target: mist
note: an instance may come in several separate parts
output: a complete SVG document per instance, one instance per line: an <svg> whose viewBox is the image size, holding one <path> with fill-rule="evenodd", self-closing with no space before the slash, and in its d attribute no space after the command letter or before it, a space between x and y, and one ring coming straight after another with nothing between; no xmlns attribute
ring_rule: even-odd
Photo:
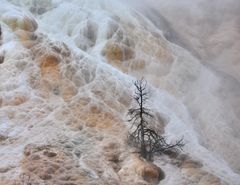
<svg viewBox="0 0 240 185"><path fill-rule="evenodd" d="M240 2L236 0L213 0L215 1L200 0L192 1L188 0L180 1L172 0L168 1L164 0L155 1L151 0L146 0L145 3L140 5L135 2L134 4L146 14L159 29L161 29L168 40L181 46L192 52L193 55L198 58L204 63L210 64L218 70L222 71L233 77L239 81L240 79L240 67L239 63L240 55L238 51L240 44L240 16L239 12L240 6Z"/></svg>
<svg viewBox="0 0 240 185"><path fill-rule="evenodd" d="M125 139L125 135L131 125L126 123L128 110L131 106L132 82L143 77L147 82L149 89L149 104L156 118L151 124L155 128L160 130L171 142L183 137L185 144L178 163L175 159L167 156L156 156L154 163L162 168L167 177L159 183L165 185L194 184L213 184L212 182L225 184L238 185L240 181L240 97L240 66L238 62L240 58L238 50L240 46L240 17L238 13L240 3L235 0L224 1L190 0L88 0L38 0L2 0L0 22L3 32L0 51L5 58L0 69L0 78L3 83L0 87L0 135L13 138L13 142L0 147L1 153L0 158L4 163L4 168L10 166L11 170L0 175L7 179L17 177L16 170L11 168L12 162L22 170L32 174L32 170L23 166L22 159L27 160L27 166L31 167L34 161L24 155L24 147L34 143L40 146L53 140L52 147L57 143L59 154L69 150L63 140L74 141L73 149L81 149L81 155L70 155L65 159L76 159L76 171L70 171L68 174L86 172L84 176L88 182L118 184L139 184L135 176L136 169L131 167L132 156ZM117 141L116 149L120 147L119 156L125 156L115 171L115 167L105 161L108 157L108 141ZM51 180L61 182L57 175L53 175ZM42 176L36 171L36 181ZM128 174L129 179L124 175Z"/></svg>
<svg viewBox="0 0 240 185"><path fill-rule="evenodd" d="M182 1L172 0L168 1L164 0L147 0L141 3L134 1L130 2L132 6L142 13L161 31L165 38L172 43L188 50L191 54L196 59L215 76L218 82L214 81L211 76L205 75L203 84L204 90L196 88L196 95L188 94L189 98L185 98L185 105L187 106L191 116L195 120L194 127L200 134L200 139L205 147L223 156L226 161L232 166L234 170L240 172L240 164L235 164L240 150L239 144L235 143L234 139L240 140L240 107L240 54L238 51L240 47L240 16L239 12L240 6L240 2L236 0L213 0L215 1L199 0L194 1L186 0ZM213 97L217 102L208 98L204 95L212 91L214 95ZM192 101L193 96L199 100ZM225 137L225 134L232 137Z"/></svg>

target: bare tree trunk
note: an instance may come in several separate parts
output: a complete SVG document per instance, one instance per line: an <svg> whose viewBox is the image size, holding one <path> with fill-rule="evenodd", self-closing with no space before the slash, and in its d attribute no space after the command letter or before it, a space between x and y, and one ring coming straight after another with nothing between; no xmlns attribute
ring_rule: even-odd
<svg viewBox="0 0 240 185"><path fill-rule="evenodd" d="M170 150L174 150L176 151L180 149L184 146L183 139L178 140L174 143L167 143L164 137L160 135L148 126L149 122L147 122L155 117L151 114L151 110L146 107L145 104L148 99L148 93L146 89L146 81L143 79L140 80L137 80L134 84L136 88L134 99L136 104L136 108L130 108L128 114L130 115L130 119L129 122L132 122L133 126L135 126L134 130L129 136L135 146L140 148L140 153L142 157L148 160L152 160L154 153L162 154L163 153Z"/></svg>
<svg viewBox="0 0 240 185"><path fill-rule="evenodd" d="M147 157L147 153L146 148L144 134L144 128L143 113L143 100L142 91L142 87L140 90L140 119L141 129L140 127L141 131L141 142L142 140L141 145L141 151L142 157L146 158Z"/></svg>

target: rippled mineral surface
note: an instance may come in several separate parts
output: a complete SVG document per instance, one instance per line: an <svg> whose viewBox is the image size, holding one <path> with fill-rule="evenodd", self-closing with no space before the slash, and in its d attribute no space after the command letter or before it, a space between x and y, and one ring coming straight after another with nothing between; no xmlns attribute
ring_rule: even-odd
<svg viewBox="0 0 240 185"><path fill-rule="evenodd" d="M122 0L0 0L0 176L0 185L207 185L240 185L240 179L240 81L240 57L239 50L240 42L239 12L240 4L235 0L210 1L200 0L193 1L161 0L130 1ZM143 77L148 81L149 99L148 104L154 116L151 125L171 142L183 137L185 145L179 154L155 156L153 162L148 162L140 157L137 149L128 145L127 137L131 124L127 122L127 113L133 102L132 97L134 90L133 82Z"/></svg>

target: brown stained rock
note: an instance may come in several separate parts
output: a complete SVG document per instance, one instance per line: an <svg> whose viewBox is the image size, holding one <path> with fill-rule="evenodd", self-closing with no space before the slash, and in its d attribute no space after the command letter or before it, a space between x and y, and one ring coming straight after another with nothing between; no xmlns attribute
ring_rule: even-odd
<svg viewBox="0 0 240 185"><path fill-rule="evenodd" d="M160 36L159 37L155 37L154 35L149 33L142 30L137 30L134 32L135 36L134 34L135 39L141 38L141 42L136 46L138 50L145 54L150 56L156 59L157 62L163 63L167 63L171 64L173 61L173 57L172 53L170 49Z"/></svg>
<svg viewBox="0 0 240 185"><path fill-rule="evenodd" d="M54 168L50 166L50 167L47 168L46 172L49 174L54 174L56 172L55 168Z"/></svg>
<svg viewBox="0 0 240 185"><path fill-rule="evenodd" d="M56 84L57 80L58 82L60 77L59 74L60 76L60 71L59 64L60 60L57 56L53 55L47 55L49 56L42 57L41 60L41 65L40 67L41 71L41 75L45 78L53 82L55 81Z"/></svg>
<svg viewBox="0 0 240 185"><path fill-rule="evenodd" d="M34 145L30 144L29 144L25 146L24 149L24 155L29 156L32 152Z"/></svg>
<svg viewBox="0 0 240 185"><path fill-rule="evenodd" d="M66 165L65 168L65 169L69 170L73 168L74 167L70 165Z"/></svg>
<svg viewBox="0 0 240 185"><path fill-rule="evenodd" d="M61 91L60 95L62 96L64 100L69 100L77 94L78 92L77 88L75 87L76 86L66 80L64 81L62 81L60 85L60 89Z"/></svg>
<svg viewBox="0 0 240 185"><path fill-rule="evenodd" d="M144 161L139 161L138 165L136 166L136 170L137 174L138 174L145 180L148 182L156 182L156 183L163 179L164 179L165 176L163 171L158 167L152 163Z"/></svg>
<svg viewBox="0 0 240 185"><path fill-rule="evenodd" d="M181 168L201 168L203 166L200 162L192 160L187 160L183 162L181 166Z"/></svg>
<svg viewBox="0 0 240 185"><path fill-rule="evenodd" d="M40 64L41 76L41 89L44 89L50 93L52 92L53 94L58 95L60 94L59 85L61 84L60 79L60 65L59 67L60 60L57 56L53 55L49 55L41 58L40 60L41 66Z"/></svg>
<svg viewBox="0 0 240 185"><path fill-rule="evenodd" d="M3 106L17 106L23 104L28 101L28 98L26 94L24 94L16 92L16 94L15 92L11 98L4 98L4 100L1 96L0 99L0 107Z"/></svg>
<svg viewBox="0 0 240 185"><path fill-rule="evenodd" d="M9 138L8 137L4 135L0 134L0 142L5 140Z"/></svg>
<svg viewBox="0 0 240 185"><path fill-rule="evenodd" d="M50 163L50 166L56 170L58 170L60 167L60 165L56 163Z"/></svg>
<svg viewBox="0 0 240 185"><path fill-rule="evenodd" d="M36 21L34 19L24 16L26 17L19 17L21 16L17 17L13 16L14 17L7 16L9 17L4 18L3 21L5 23L14 31L19 29L21 30L30 31L28 32L33 32L37 29L38 25Z"/></svg>
<svg viewBox="0 0 240 185"><path fill-rule="evenodd" d="M53 177L52 176L46 173L43 173L38 176L43 180L49 180Z"/></svg>
<svg viewBox="0 0 240 185"><path fill-rule="evenodd" d="M161 37L161 35L156 36L154 33L150 33L145 30L136 28L129 25L124 32L118 31L114 34L114 38L106 44L102 51L102 54L107 60L110 64L120 69L124 72L129 72L146 68L144 67L153 66L159 68L161 75L166 74L170 71L171 66L174 60L174 58L171 50ZM116 26L113 25L113 30L110 31L115 32ZM151 58L151 60L147 62L146 58ZM120 39L116 39L117 36ZM109 36L111 37L112 32Z"/></svg>
<svg viewBox="0 0 240 185"><path fill-rule="evenodd" d="M116 173L117 172L121 169L121 167L118 163L114 162L110 163L110 165Z"/></svg>
<svg viewBox="0 0 240 185"><path fill-rule="evenodd" d="M203 170L204 169L194 168L184 168L180 171L186 175L186 177L197 183L199 184L197 185L222 185L222 183L220 179L214 175Z"/></svg>
<svg viewBox="0 0 240 185"><path fill-rule="evenodd" d="M203 176L199 182L198 185L222 185L221 180L213 175L209 174L204 176Z"/></svg>
<svg viewBox="0 0 240 185"><path fill-rule="evenodd" d="M134 48L131 48L127 46L123 46L123 60L129 60L134 58L135 57L135 53L133 49Z"/></svg>
<svg viewBox="0 0 240 185"><path fill-rule="evenodd" d="M137 40L142 39L141 42L132 44L129 39L123 40L122 39L113 41L109 41L105 46L102 51L102 55L107 59L108 63L120 69L124 72L129 72L137 70L141 70L145 68L149 65L153 65L160 69L161 74L165 74L169 71L172 64L174 60L174 58L171 51L164 42L162 42L161 38L157 38L149 33L142 30L135 30L129 29L128 32L130 34L125 37L128 38L133 38L130 40ZM146 61L146 56L152 57L151 61ZM136 49L140 55L136 54L135 51Z"/></svg>
<svg viewBox="0 0 240 185"><path fill-rule="evenodd" d="M115 142L111 142L104 145L106 146L103 146L103 153L105 157L106 161L108 161L108 164L112 167L115 172L118 172L121 168L121 164L122 160L120 156L122 151L121 152L122 145L121 147L120 143Z"/></svg>
<svg viewBox="0 0 240 185"><path fill-rule="evenodd" d="M77 184L73 182L63 182L60 184L58 185L84 185L81 183L82 184Z"/></svg>
<svg viewBox="0 0 240 185"><path fill-rule="evenodd" d="M130 48L124 45L120 45L119 43L108 42L102 52L103 56L105 56L108 60L109 61L123 61L131 59L135 57L135 55L134 51Z"/></svg>
<svg viewBox="0 0 240 185"><path fill-rule="evenodd" d="M49 98L53 95L61 97L66 101L68 101L78 93L78 90L73 82L65 76L67 68L67 64L71 59L71 53L67 46L63 43L58 42L54 43L50 42L45 44L40 42L33 47L31 49L37 63L38 63L40 70L40 75L35 73L30 75L29 83L31 83L31 86L39 89L41 96L45 98ZM36 75L39 77L36 79Z"/></svg>
<svg viewBox="0 0 240 185"><path fill-rule="evenodd" d="M175 165L181 169L182 174L184 174L186 179L190 180L195 183L199 185L222 185L222 183L220 179L214 175L206 171L202 168L203 166L203 164L201 162L194 160L189 156L185 154L176 154L175 152L173 156L170 152L170 155L168 154L171 159L171 163L174 165Z"/></svg>
<svg viewBox="0 0 240 185"><path fill-rule="evenodd" d="M24 148L24 155L29 156L31 154L32 154L36 153L40 151L47 150L52 147L49 145L44 145L38 146L34 144L27 144Z"/></svg>
<svg viewBox="0 0 240 185"><path fill-rule="evenodd" d="M33 47L36 43L37 45L37 37L35 33L22 30L18 30L16 31L15 32L15 33L19 40L23 45L25 47L29 49Z"/></svg>
<svg viewBox="0 0 240 185"><path fill-rule="evenodd" d="M131 177L137 175L138 177L138 179L142 179L143 182L147 185L157 185L159 182L160 181L165 178L165 175L163 171L159 167L152 163L140 158L141 157L137 154L131 154L127 163L125 163L127 164L122 166L121 170L119 170L118 174L120 177L120 178L125 180L128 184L132 183L132 181ZM139 184L141 183L136 183Z"/></svg>
<svg viewBox="0 0 240 185"><path fill-rule="evenodd" d="M32 172L33 172L39 167L36 165L30 165L32 166L28 166L27 169Z"/></svg>
<svg viewBox="0 0 240 185"><path fill-rule="evenodd" d="M108 156L108 160L114 162L114 163L118 163L119 161L119 154L117 151L116 153L112 153L112 154Z"/></svg>
<svg viewBox="0 0 240 185"><path fill-rule="evenodd" d="M23 173L28 174L31 178L31 182L40 182L43 180L48 184L60 184L64 183L82 184L80 183L86 184L87 175L85 172L78 168L73 159L65 154L61 149L48 146L27 145L25 148L25 156L22 161L22 169ZM37 156L41 157L37 160L32 156ZM64 177L60 179L59 177ZM87 181L89 182L89 178Z"/></svg>
<svg viewBox="0 0 240 185"><path fill-rule="evenodd" d="M145 60L141 59L136 59L134 60L129 63L129 67L132 71L136 70L140 70L145 68L147 64Z"/></svg>
<svg viewBox="0 0 240 185"><path fill-rule="evenodd" d="M161 60L163 62L168 63L172 63L173 59L173 57L170 51L170 50L163 46L163 47L158 48L158 49L155 54L155 56L156 58Z"/></svg>
<svg viewBox="0 0 240 185"><path fill-rule="evenodd" d="M71 103L70 106L71 115L75 115L75 118L80 118L80 120L78 121L71 122L70 125L71 126L75 128L79 128L79 122L84 123L86 127L99 129L100 130L109 131L119 133L119 129L125 129L124 125L120 123L122 123L122 121L109 110L103 109L107 106L105 105L100 105L96 107L92 104L91 103L91 98L81 98ZM64 117L60 114L58 114L57 117Z"/></svg>
<svg viewBox="0 0 240 185"><path fill-rule="evenodd" d="M16 95L16 96L9 100L9 102L7 102L7 105L13 106L17 106L22 104L26 102L28 98L24 95Z"/></svg>
<svg viewBox="0 0 240 185"><path fill-rule="evenodd" d="M41 157L37 154L32 154L31 156L30 154L29 160L39 160L40 158Z"/></svg>
<svg viewBox="0 0 240 185"><path fill-rule="evenodd" d="M105 48L104 48L102 53L105 57L106 56L107 59L111 61L117 60L118 61L123 61L123 52L121 48L116 44L107 44Z"/></svg>
<svg viewBox="0 0 240 185"><path fill-rule="evenodd" d="M69 175L63 175L59 177L60 180L65 181L69 181L71 178L71 176Z"/></svg>
<svg viewBox="0 0 240 185"><path fill-rule="evenodd" d="M114 141L107 143L103 146L103 148L104 154L107 160L115 163L118 163L120 161L119 157L120 159L121 148L121 144L117 142L112 142Z"/></svg>
<svg viewBox="0 0 240 185"><path fill-rule="evenodd" d="M57 153L50 151L46 150L42 153L46 156L49 157L54 157L58 154Z"/></svg>
<svg viewBox="0 0 240 185"><path fill-rule="evenodd" d="M61 42L57 42L55 43L50 43L50 47L54 52L55 53L60 54L63 58L68 57L72 56L71 55L71 51L65 43Z"/></svg>
<svg viewBox="0 0 240 185"><path fill-rule="evenodd" d="M1 65L4 61L5 56L4 58L4 56L0 55L0 63Z"/></svg>

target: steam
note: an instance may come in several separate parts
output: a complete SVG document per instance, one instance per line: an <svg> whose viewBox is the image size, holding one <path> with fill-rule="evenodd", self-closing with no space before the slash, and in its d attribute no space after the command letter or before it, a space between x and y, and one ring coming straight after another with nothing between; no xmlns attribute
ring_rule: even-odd
<svg viewBox="0 0 240 185"><path fill-rule="evenodd" d="M99 1L81 0L71 0L67 1L59 0L52 1L10 0L8 1L27 9L34 14L39 26L37 31L45 34L53 40L65 42L71 50L87 58L80 64L73 65L74 71L81 70L76 73L76 79L85 78L87 82L100 89L106 88L105 95L109 101L118 102L112 94L106 95L112 84L117 84L112 87L114 94L123 94L118 98L124 100L125 94L129 94L129 85L134 77L145 76L152 88L152 103L155 111L160 114L166 115L168 122L166 126L166 133L172 138L184 134L187 144L185 150L197 159L199 159L216 174L229 182L238 182L240 169L239 157L240 153L240 97L240 66L239 62L240 56L238 50L240 46L239 40L240 36L239 30L240 16L238 12L240 5L236 0L224 1L215 0L210 2L206 0L198 0L194 1L188 0L181 1L175 0L145 0L140 3L136 0L103 0ZM110 40L126 48L124 54L129 53L128 61L120 61L120 65L124 62L127 74L121 73L125 71L120 67L115 69L102 53L103 49ZM33 2L39 3L37 9L32 9ZM141 64L136 66L136 60ZM1 78L5 80L7 75ZM111 81L108 85L106 81ZM86 89L91 87L86 85ZM92 72L96 75L91 76Z"/></svg>
<svg viewBox="0 0 240 185"><path fill-rule="evenodd" d="M215 1L200 0L192 1L188 0L180 1L172 0L168 1L164 0L156 1L150 0L146 0L146 3L156 12L163 16L170 26L165 32L166 35L172 32L176 32L178 37L170 36L169 40L182 46L192 52L194 56L200 58L202 62L209 64L216 69L224 72L233 77L239 81L240 77L239 71L240 67L239 63L240 55L237 51L240 45L240 13L239 15L240 2L236 0L213 0ZM155 21L161 25L161 20Z"/></svg>
<svg viewBox="0 0 240 185"><path fill-rule="evenodd" d="M198 82L192 83L193 87L187 87L189 88L185 95L184 102L193 120L193 126L200 135L199 139L205 147L213 151L218 155L223 156L224 159L230 163L234 170L240 172L240 164L236 164L238 156L240 153L240 137L238 133L240 133L240 97L240 55L238 51L240 46L240 13L239 15L240 2L235 0L213 0L215 1L199 0L194 1L188 0L181 1L173 0L168 1L164 0L155 1L150 0L140 3L136 1L132 0L131 5L148 17L151 21L163 34L167 40L186 49L203 65L205 69L197 75L199 79ZM191 79L187 77L187 82ZM178 87L178 91L183 87Z"/></svg>

